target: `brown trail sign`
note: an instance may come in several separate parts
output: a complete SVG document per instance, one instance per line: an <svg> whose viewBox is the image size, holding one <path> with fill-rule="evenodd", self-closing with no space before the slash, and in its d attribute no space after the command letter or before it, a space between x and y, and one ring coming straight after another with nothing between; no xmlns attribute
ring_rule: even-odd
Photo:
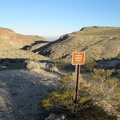
<svg viewBox="0 0 120 120"><path fill-rule="evenodd" d="M75 70L76 86L75 87L75 98L74 102L75 102L74 112L76 112L77 96L78 92L78 89L79 79L80 69L80 65L84 65L85 61L85 52L78 52L76 51L72 53L72 64L75 65L76 65Z"/></svg>
<svg viewBox="0 0 120 120"><path fill-rule="evenodd" d="M72 53L72 64L75 65L84 65L85 61L85 52L78 52L76 51Z"/></svg>

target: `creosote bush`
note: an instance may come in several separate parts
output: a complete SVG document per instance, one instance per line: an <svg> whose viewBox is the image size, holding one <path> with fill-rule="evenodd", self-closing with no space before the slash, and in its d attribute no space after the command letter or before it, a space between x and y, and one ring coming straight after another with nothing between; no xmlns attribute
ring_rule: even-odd
<svg viewBox="0 0 120 120"><path fill-rule="evenodd" d="M74 113L74 100L75 94L74 85L73 76L66 76L62 78L61 79L58 86L56 86L56 87L52 92L48 94L47 98L41 101L41 103L42 107L47 109L49 110L53 110L53 111L57 109L57 110L61 109L71 111L69 112ZM80 94L82 95L79 97L78 95L78 99L77 108L76 107L77 111L78 111L84 108L89 107L90 107L89 104L86 103L89 101L91 101L91 97L87 93L83 94L80 93L80 91L82 92L85 87L85 85L81 84L81 87L79 93Z"/></svg>
<svg viewBox="0 0 120 120"><path fill-rule="evenodd" d="M99 69L97 70L93 73L92 74L93 80L95 81L97 90L100 92L98 93L102 93L100 94L104 96L103 97L108 98L111 99L109 98L115 97L114 91L116 91L116 89L119 89L118 84L119 86L120 82L118 78L114 76L113 75L115 71L114 69L110 70Z"/></svg>
<svg viewBox="0 0 120 120"><path fill-rule="evenodd" d="M55 66L60 69L68 70L72 70L74 67L69 63L71 62L66 62L68 61L57 59L59 60L54 60Z"/></svg>
<svg viewBox="0 0 120 120"><path fill-rule="evenodd" d="M88 72L92 72L93 70L97 64L94 60L86 60L85 63L85 65L81 67L81 72L84 73Z"/></svg>
<svg viewBox="0 0 120 120"><path fill-rule="evenodd" d="M88 82L89 85L90 83L89 92L94 100L94 101L96 105L101 107L110 114L114 114L118 115L119 108L120 102L120 83L119 74L117 73L118 71L114 69L109 70L99 69L95 71L92 74L92 76L93 80Z"/></svg>
<svg viewBox="0 0 120 120"><path fill-rule="evenodd" d="M38 62L32 61L28 61L27 66L26 64L27 69L31 70L34 69L39 69L40 68L40 64Z"/></svg>
<svg viewBox="0 0 120 120"><path fill-rule="evenodd" d="M86 83L81 81L79 85L79 88L77 101L76 108L75 107L75 86L74 77L71 75L69 75L67 76L62 77L58 84L55 88L48 92L47 96L42 100L39 102L39 106L47 115L50 113L56 113L58 114L62 112L63 113L67 114L68 118L72 119L72 117L79 120L79 116L82 120L89 120L87 119L94 120L100 120L98 119L105 120L109 120L109 119L113 120L117 120L116 117L117 116L109 115L107 114L102 107L96 104L97 100L93 98L95 98L99 94L98 98L102 98L100 96L102 95L103 100L106 94L103 94L103 92L100 87L94 89L94 86L90 86L86 85ZM111 90L111 86L114 86L118 80L113 77L114 78L110 80L112 81L108 81L105 79L110 79L114 70L112 71L107 71L107 72L103 70L99 70L94 73L93 74L94 81L96 81L98 80L97 84L101 86L101 83L105 83L103 82L106 81L105 84L105 86ZM91 94L91 90L90 89L94 90L94 92L96 92L95 97ZM103 77L105 80L101 80ZM118 93L117 89L113 89L117 91ZM104 90L104 88L102 88L102 90ZM43 113L42 114L43 116Z"/></svg>

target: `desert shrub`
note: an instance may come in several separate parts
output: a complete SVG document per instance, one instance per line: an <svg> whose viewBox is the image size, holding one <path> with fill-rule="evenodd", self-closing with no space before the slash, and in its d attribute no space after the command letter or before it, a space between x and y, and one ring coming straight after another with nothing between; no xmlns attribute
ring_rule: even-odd
<svg viewBox="0 0 120 120"><path fill-rule="evenodd" d="M84 73L88 72L92 72L95 67L97 64L95 61L91 60L86 60L85 63L85 65L81 67L81 72Z"/></svg>
<svg viewBox="0 0 120 120"><path fill-rule="evenodd" d="M34 61L28 61L26 67L26 68L30 70L35 69L39 69L40 67L39 63Z"/></svg>
<svg viewBox="0 0 120 120"><path fill-rule="evenodd" d="M113 112L117 110L117 109L118 108L113 106L119 106L120 102L120 96L119 98L120 94L119 92L120 90L120 82L118 78L114 76L115 70L116 69L109 70L99 69L95 71L94 71L93 75L92 73L93 80L94 81L90 82L91 86L90 88L90 92L93 98L97 105L103 107L107 112L111 111L111 113L115 113Z"/></svg>
<svg viewBox="0 0 120 120"><path fill-rule="evenodd" d="M42 110L41 114L43 117L43 114L47 115L50 113L57 113L57 114L61 113L65 113L68 117L68 119L72 120L72 118L74 119L78 119L79 116L82 120L89 120L87 119L94 120L99 120L99 119L103 120L107 120L112 119L116 120L116 117L114 116L110 116L106 113L102 107L97 105L93 95L91 95L90 89L92 89L95 91L99 91L95 89L92 87L94 86L90 87L89 86L85 84L87 83L81 81L79 85L79 87L77 99L77 103L75 105L75 99L74 101L75 95L75 87L74 78L72 75L68 75L61 78L57 86L52 89L52 90L48 92L47 96L39 102L39 106L41 109ZM112 82L108 83L110 86L117 82L114 80L113 80L114 82L110 81ZM108 78L110 74L111 76L111 72L108 72L107 75ZM102 70L101 72L99 71L101 73L104 71ZM41 118L44 119L44 118L45 117ZM99 94L101 93L96 93Z"/></svg>
<svg viewBox="0 0 120 120"><path fill-rule="evenodd" d="M106 91L108 92L112 90L116 87L117 87L117 86L119 83L119 81L116 77L112 76L113 71L114 73L114 68L113 70L109 70L99 69L97 70L93 73L92 74L93 80L97 81L97 82L99 85L101 92L103 92L105 94L107 93L104 91L108 90Z"/></svg>
<svg viewBox="0 0 120 120"><path fill-rule="evenodd" d="M118 71L117 69L115 73L117 78L120 79L120 70L118 68Z"/></svg>
<svg viewBox="0 0 120 120"><path fill-rule="evenodd" d="M74 67L68 62L64 60L54 60L55 66L60 69L73 70Z"/></svg>
<svg viewBox="0 0 120 120"><path fill-rule="evenodd" d="M69 75L62 77L60 81L59 81L61 86L62 88L62 86L66 88L71 88L71 85L73 85L73 81L74 77L72 75Z"/></svg>
<svg viewBox="0 0 120 120"><path fill-rule="evenodd" d="M39 62L40 68L50 72L59 72L59 70L55 65L53 61L45 60L47 61L41 61Z"/></svg>
<svg viewBox="0 0 120 120"><path fill-rule="evenodd" d="M82 110L83 109L88 108L92 105L92 101L91 97L88 93L83 90L86 89L86 85L85 87L84 83L80 84L80 88L79 90L77 104L75 109L74 99L75 95L74 85L73 76L66 76L62 78L59 83L54 90L49 93L47 97L40 102L40 106L41 105L43 109L46 109L50 111L59 111L63 110L68 111L68 113L76 114L77 112Z"/></svg>
<svg viewBox="0 0 120 120"><path fill-rule="evenodd" d="M43 100L42 103L44 108L55 110L59 108L60 110L60 108L65 109L65 108L70 110L74 108L72 108L73 106L73 98L74 94L72 90L68 89L70 90L67 89L65 90L61 90L63 91L59 93L57 92L52 92L48 95L47 99Z"/></svg>

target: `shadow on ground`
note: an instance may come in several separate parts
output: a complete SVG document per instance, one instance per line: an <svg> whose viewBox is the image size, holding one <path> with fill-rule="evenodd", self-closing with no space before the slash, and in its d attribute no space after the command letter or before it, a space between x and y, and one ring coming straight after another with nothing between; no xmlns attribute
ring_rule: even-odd
<svg viewBox="0 0 120 120"><path fill-rule="evenodd" d="M14 69L16 70L4 70L0 71L0 100L1 100L4 102L0 102L0 120L37 120L39 111L37 109L37 104L41 98L45 96L47 90L54 86L53 85L54 81L50 79L53 79L49 77L49 79L44 76L46 75L41 74L41 75L31 71L19 69Z"/></svg>
<svg viewBox="0 0 120 120"><path fill-rule="evenodd" d="M41 47L42 43L44 46L45 42L47 45L48 41L39 40L37 41L36 41L30 45L26 45L22 48L20 49L27 50L31 50L33 46L34 47L36 45L40 45ZM34 50L33 51L34 53Z"/></svg>
<svg viewBox="0 0 120 120"><path fill-rule="evenodd" d="M22 59L16 59L6 58L4 59L0 59L0 70L14 69L21 69L26 68L26 63L27 65L26 61L29 59L20 58Z"/></svg>

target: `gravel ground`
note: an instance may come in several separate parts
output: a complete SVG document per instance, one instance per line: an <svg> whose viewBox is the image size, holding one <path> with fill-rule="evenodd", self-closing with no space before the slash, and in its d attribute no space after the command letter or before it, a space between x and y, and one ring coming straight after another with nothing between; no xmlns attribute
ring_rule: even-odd
<svg viewBox="0 0 120 120"><path fill-rule="evenodd" d="M38 117L37 104L41 98L45 95L46 91L50 89L56 85L61 75L56 73L49 72L42 70L37 70L31 71L20 69L22 70L6 70L0 71L0 120L37 120Z"/></svg>

